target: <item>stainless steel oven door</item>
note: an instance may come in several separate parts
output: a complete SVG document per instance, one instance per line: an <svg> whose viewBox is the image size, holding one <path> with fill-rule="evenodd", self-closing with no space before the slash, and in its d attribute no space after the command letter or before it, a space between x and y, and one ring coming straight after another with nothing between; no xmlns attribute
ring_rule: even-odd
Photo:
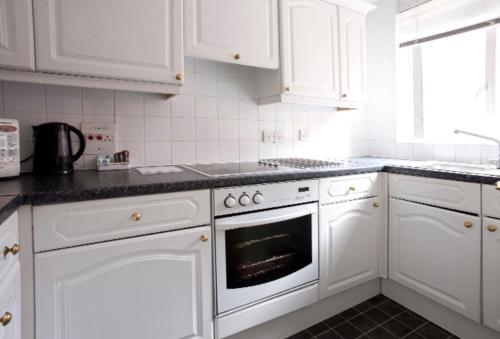
<svg viewBox="0 0 500 339"><path fill-rule="evenodd" d="M221 314L244 306L300 286L318 279L318 206L316 202L302 205L215 219L217 306L217 314Z"/></svg>

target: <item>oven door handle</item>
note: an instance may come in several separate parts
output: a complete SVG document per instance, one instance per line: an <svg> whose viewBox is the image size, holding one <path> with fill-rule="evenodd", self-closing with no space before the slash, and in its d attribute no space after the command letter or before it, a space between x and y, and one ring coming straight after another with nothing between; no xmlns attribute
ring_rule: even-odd
<svg viewBox="0 0 500 339"><path fill-rule="evenodd" d="M306 210L290 213L288 214L269 217L258 218L249 220L237 221L237 218L230 218L223 220L216 220L216 231L224 231L237 229L242 228L258 226L268 224L275 223L298 218L308 215L311 215L315 213L313 210L307 209Z"/></svg>

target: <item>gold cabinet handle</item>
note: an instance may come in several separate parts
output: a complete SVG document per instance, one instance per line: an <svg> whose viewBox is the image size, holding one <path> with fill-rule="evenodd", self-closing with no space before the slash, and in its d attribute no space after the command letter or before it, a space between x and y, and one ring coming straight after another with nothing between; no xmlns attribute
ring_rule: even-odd
<svg viewBox="0 0 500 339"><path fill-rule="evenodd" d="M347 94L342 94L342 98L347 98Z"/></svg>
<svg viewBox="0 0 500 339"><path fill-rule="evenodd" d="M354 186L350 186L352 187L349 187L349 191L354 192L356 191L356 188Z"/></svg>
<svg viewBox="0 0 500 339"><path fill-rule="evenodd" d="M178 73L179 74L176 74L175 78L177 78L175 79L179 81L182 80L182 74Z"/></svg>
<svg viewBox="0 0 500 339"><path fill-rule="evenodd" d="M234 59L237 60L239 60L241 58L240 53L239 55L238 53L234 55Z"/></svg>
<svg viewBox="0 0 500 339"><path fill-rule="evenodd" d="M374 202L373 205L373 207L377 208L381 205L377 202Z"/></svg>
<svg viewBox="0 0 500 339"><path fill-rule="evenodd" d="M496 185L496 190L500 190L500 181L498 182L496 182L495 187Z"/></svg>
<svg viewBox="0 0 500 339"><path fill-rule="evenodd" d="M10 253L15 256L16 255L18 254L20 250L20 246L17 244L15 244L11 247L5 246L3 252L4 257L5 257Z"/></svg>
<svg viewBox="0 0 500 339"><path fill-rule="evenodd" d="M496 232L497 230L497 226L495 225L489 225L488 227L487 225L487 230L490 232Z"/></svg>
<svg viewBox="0 0 500 339"><path fill-rule="evenodd" d="M468 221L466 221L465 223L464 221L464 226L467 228L471 228L473 227L473 223Z"/></svg>
<svg viewBox="0 0 500 339"><path fill-rule="evenodd" d="M207 242L209 238L208 235L204 234L203 233L200 237L200 240L203 242Z"/></svg>
<svg viewBox="0 0 500 339"><path fill-rule="evenodd" d="M291 87L290 86L286 86L285 89L286 92L290 92L291 91Z"/></svg>
<svg viewBox="0 0 500 339"><path fill-rule="evenodd" d="M137 213L133 213L131 217L131 218L133 221L137 221L141 220L142 216L140 213L136 212Z"/></svg>
<svg viewBox="0 0 500 339"><path fill-rule="evenodd" d="M1 318L0 316L0 324L4 327L6 326L11 322L12 318L12 314L9 312L5 312Z"/></svg>

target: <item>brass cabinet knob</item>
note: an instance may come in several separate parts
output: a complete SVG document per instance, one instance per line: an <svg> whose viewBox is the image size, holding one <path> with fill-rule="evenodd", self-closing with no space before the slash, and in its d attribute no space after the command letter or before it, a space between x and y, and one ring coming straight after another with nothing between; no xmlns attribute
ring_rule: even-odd
<svg viewBox="0 0 500 339"><path fill-rule="evenodd" d="M15 244L11 247L5 246L3 252L4 257L5 257L10 253L15 256L16 255L18 254L20 250L20 246L17 244Z"/></svg>
<svg viewBox="0 0 500 339"><path fill-rule="evenodd" d="M5 327L6 326L11 322L12 318L12 314L9 312L5 312L1 318L0 316L0 324Z"/></svg>
<svg viewBox="0 0 500 339"><path fill-rule="evenodd" d="M286 92L290 92L291 91L291 87L290 86L286 86L285 89Z"/></svg>
<svg viewBox="0 0 500 339"><path fill-rule="evenodd" d="M179 74L176 74L175 78L177 78L175 79L179 81L182 80L182 74L178 73Z"/></svg>
<svg viewBox="0 0 500 339"><path fill-rule="evenodd" d="M137 213L133 213L131 217L132 220L135 221L139 221L142 217L142 215L140 213L136 212Z"/></svg>
<svg viewBox="0 0 500 339"><path fill-rule="evenodd" d="M349 191L354 192L356 191L356 188L352 186L350 188L349 186Z"/></svg>
<svg viewBox="0 0 500 339"><path fill-rule="evenodd" d="M489 225L488 227L487 225L487 230L490 232L496 232L497 230L497 226L495 225Z"/></svg>
<svg viewBox="0 0 500 339"><path fill-rule="evenodd" d="M374 202L373 205L373 207L377 208L381 205L377 202Z"/></svg>
<svg viewBox="0 0 500 339"><path fill-rule="evenodd" d="M496 190L500 190L500 181L498 182L496 182L495 187L496 185Z"/></svg>
<svg viewBox="0 0 500 339"><path fill-rule="evenodd" d="M473 227L473 223L468 221L466 221L465 223L464 221L464 226L467 228L471 228Z"/></svg>
<svg viewBox="0 0 500 339"><path fill-rule="evenodd" d="M347 94L342 94L342 98L347 98Z"/></svg>
<svg viewBox="0 0 500 339"><path fill-rule="evenodd" d="M235 60L239 60L241 58L240 54L235 54L234 57Z"/></svg>
<svg viewBox="0 0 500 339"><path fill-rule="evenodd" d="M204 234L203 233L200 237L200 240L203 242L207 242L209 238L208 235Z"/></svg>

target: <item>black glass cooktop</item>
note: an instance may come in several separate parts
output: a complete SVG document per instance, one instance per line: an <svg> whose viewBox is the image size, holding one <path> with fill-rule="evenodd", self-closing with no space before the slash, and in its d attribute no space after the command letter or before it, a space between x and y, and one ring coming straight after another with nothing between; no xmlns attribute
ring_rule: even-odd
<svg viewBox="0 0 500 339"><path fill-rule="evenodd" d="M258 174L286 172L296 171L297 169L284 166L263 164L256 162L223 163L202 164L190 165L186 165L185 167L205 175L213 177L238 175L253 174Z"/></svg>

